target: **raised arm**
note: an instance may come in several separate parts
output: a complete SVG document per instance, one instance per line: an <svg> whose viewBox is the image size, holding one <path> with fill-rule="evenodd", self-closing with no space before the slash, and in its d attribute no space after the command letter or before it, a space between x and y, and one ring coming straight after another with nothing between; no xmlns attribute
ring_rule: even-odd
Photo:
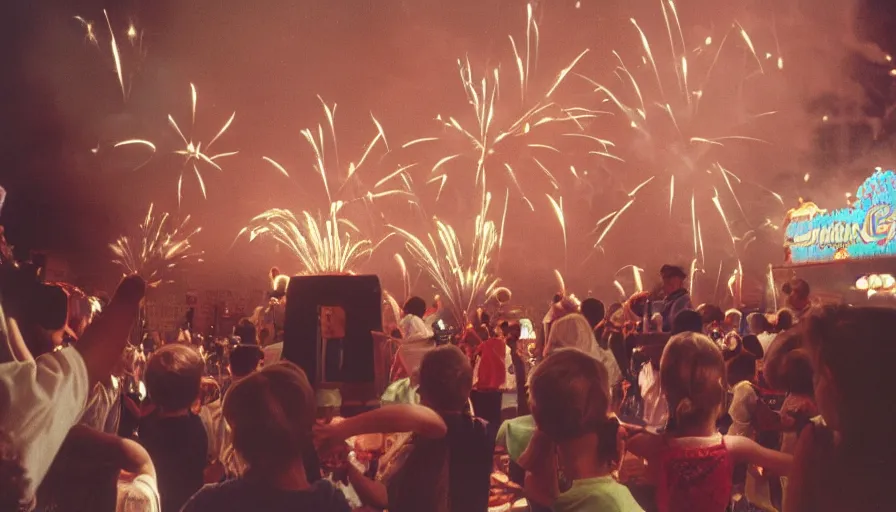
<svg viewBox="0 0 896 512"><path fill-rule="evenodd" d="M433 410L423 406L402 404L396 404L376 409L345 420L337 424L318 427L316 432L318 437L346 439L353 436L370 433L383 433L412 432L426 438L443 438L447 433L447 427L443 419Z"/></svg>
<svg viewBox="0 0 896 512"><path fill-rule="evenodd" d="M762 467L773 474L780 476L785 476L789 475L793 464L793 456L778 451L765 448L749 438L738 436L726 435L725 442L729 450L736 462L742 462Z"/></svg>

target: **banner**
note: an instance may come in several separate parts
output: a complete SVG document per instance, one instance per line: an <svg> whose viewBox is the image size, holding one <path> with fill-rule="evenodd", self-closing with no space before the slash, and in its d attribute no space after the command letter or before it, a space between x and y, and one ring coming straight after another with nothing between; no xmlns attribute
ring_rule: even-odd
<svg viewBox="0 0 896 512"><path fill-rule="evenodd" d="M896 256L896 174L891 171L877 171L864 182L857 191L855 203L850 207L829 212L815 208L801 208L791 213L790 222L785 231L785 247L788 263L799 264L851 259L865 259Z"/></svg>

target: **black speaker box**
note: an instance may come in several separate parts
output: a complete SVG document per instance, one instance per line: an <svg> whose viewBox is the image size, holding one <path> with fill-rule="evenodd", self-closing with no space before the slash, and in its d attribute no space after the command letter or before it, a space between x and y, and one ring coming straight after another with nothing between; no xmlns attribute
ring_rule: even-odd
<svg viewBox="0 0 896 512"><path fill-rule="evenodd" d="M325 276L300 276L291 278L287 291L287 301L284 325L284 344L282 357L303 367L313 385L349 383L373 383L375 378L374 355L374 344L371 331L382 331L381 289L378 277L373 275L329 275Z"/></svg>

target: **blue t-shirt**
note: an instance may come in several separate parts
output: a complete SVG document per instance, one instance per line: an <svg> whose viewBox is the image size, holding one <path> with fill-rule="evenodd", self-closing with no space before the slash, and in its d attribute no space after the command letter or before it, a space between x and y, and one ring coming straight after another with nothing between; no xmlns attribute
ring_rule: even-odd
<svg viewBox="0 0 896 512"><path fill-rule="evenodd" d="M243 512L254 511L277 512L351 512L351 509L342 492L336 489L329 481L320 480L312 484L307 491L291 491L276 489L262 482L249 481L244 479L237 479L218 484L206 485L186 503L181 512Z"/></svg>

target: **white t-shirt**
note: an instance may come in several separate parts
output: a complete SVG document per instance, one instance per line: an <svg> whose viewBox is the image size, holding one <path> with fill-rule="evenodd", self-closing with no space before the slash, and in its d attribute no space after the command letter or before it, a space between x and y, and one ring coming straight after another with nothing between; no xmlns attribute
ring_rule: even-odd
<svg viewBox="0 0 896 512"><path fill-rule="evenodd" d="M87 369L81 356L72 346L58 351L42 355L33 361L0 363L0 428L20 450L22 466L29 480L29 492L33 494L45 476L68 432L79 420L86 404L89 391Z"/></svg>

